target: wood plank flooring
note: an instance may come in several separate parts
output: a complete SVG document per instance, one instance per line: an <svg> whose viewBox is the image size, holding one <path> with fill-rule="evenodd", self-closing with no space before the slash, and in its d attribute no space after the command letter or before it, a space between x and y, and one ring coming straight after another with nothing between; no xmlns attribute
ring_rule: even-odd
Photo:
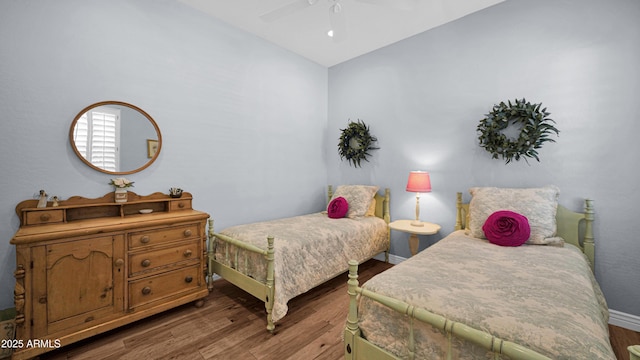
<svg viewBox="0 0 640 360"><path fill-rule="evenodd" d="M41 356L43 360L78 359L130 359L134 360L167 359L195 360L232 359L254 360L263 359L302 359L335 360L343 358L342 334L346 318L348 303L346 288L347 277L346 273L290 301L288 314L277 324L274 336L266 331L264 304L248 294L223 280L216 281L212 292L201 309L189 304L57 350ZM613 346L619 359L628 359L626 347L632 344L640 344L640 333L610 326ZM359 280L362 282L392 266L373 259L360 265Z"/></svg>
<svg viewBox="0 0 640 360"><path fill-rule="evenodd" d="M629 355L627 347L631 345L640 345L640 332L636 332L623 328L615 326L609 325L610 337L610 341L612 345L614 351L616 355L619 360L629 360Z"/></svg>

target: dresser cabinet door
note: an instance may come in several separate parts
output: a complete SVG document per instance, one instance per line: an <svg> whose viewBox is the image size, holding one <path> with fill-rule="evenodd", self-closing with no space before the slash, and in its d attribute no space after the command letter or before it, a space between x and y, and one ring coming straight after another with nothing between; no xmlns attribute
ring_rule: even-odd
<svg viewBox="0 0 640 360"><path fill-rule="evenodd" d="M46 310L47 334L53 334L58 331L74 327L82 328L92 326L112 316L119 316L124 309L123 300L123 287L125 275L124 262L124 239L122 235L91 238L45 245L46 257L46 263L40 278L36 277L37 288L45 290L45 297L33 301L42 307L40 315Z"/></svg>

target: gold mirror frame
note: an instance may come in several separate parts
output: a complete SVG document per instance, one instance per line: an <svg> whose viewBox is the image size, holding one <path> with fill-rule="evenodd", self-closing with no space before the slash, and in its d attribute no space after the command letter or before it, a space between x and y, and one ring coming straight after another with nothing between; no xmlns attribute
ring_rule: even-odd
<svg viewBox="0 0 640 360"><path fill-rule="evenodd" d="M117 101L104 101L89 105L79 112L71 124L69 134L69 140L72 148L80 160L90 167L101 172L114 175L124 175L139 172L150 166L158 157L160 153L162 145L162 138L160 130L157 124L149 114L134 105L128 103ZM145 164L138 168L132 170L118 171L112 171L101 168L95 165L82 155L75 144L74 137L74 130L79 119L86 113L92 109L102 106L108 106L111 105L116 105L126 107L135 110L147 119L156 131L157 137L157 142L152 141L156 139L147 139L148 154L150 158ZM153 151L150 149L153 144Z"/></svg>

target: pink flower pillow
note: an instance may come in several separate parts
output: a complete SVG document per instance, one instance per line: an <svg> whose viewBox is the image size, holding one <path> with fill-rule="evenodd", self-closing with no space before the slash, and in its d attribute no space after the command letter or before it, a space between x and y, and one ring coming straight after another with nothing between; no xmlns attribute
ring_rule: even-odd
<svg viewBox="0 0 640 360"><path fill-rule="evenodd" d="M502 246L519 246L523 244L529 239L531 231L527 217L512 211L504 210L493 212L486 220L482 227L486 237L491 243Z"/></svg>
<svg viewBox="0 0 640 360"><path fill-rule="evenodd" d="M349 208L347 200L343 197L335 197L329 204L327 208L328 216L334 219L339 218L343 218L347 213Z"/></svg>

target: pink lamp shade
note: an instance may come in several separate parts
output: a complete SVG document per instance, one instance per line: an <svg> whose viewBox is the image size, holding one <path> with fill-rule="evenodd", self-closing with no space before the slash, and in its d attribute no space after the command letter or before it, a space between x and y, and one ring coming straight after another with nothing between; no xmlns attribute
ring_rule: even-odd
<svg viewBox="0 0 640 360"><path fill-rule="evenodd" d="M424 171L411 171L409 175L408 182L407 181L406 191L411 192L416 192L420 193L431 192L431 186L429 173Z"/></svg>

